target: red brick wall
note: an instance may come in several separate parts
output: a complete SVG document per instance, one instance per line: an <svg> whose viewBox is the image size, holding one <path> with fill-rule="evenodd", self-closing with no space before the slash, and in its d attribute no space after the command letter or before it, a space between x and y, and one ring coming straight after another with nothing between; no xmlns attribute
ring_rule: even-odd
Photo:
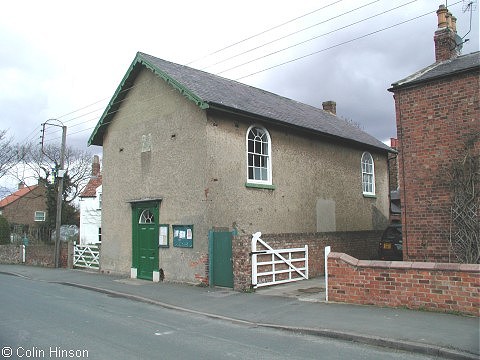
<svg viewBox="0 0 480 360"><path fill-rule="evenodd" d="M329 301L333 301L369 305L387 306L396 307L403 306L414 309L423 309L447 312L458 312L480 316L480 265L474 264L430 263L371 261L359 260L343 253L330 253L328 260L328 291Z"/></svg>
<svg viewBox="0 0 480 360"><path fill-rule="evenodd" d="M448 239L450 219L451 196L449 175L452 164L463 159L465 152L465 143L475 137L473 151L477 156L480 152L479 131L480 127L479 82L479 74L478 70L402 89L394 89L399 147L399 168L402 210L404 260L448 262L455 261L455 256L451 253Z"/></svg>
<svg viewBox="0 0 480 360"><path fill-rule="evenodd" d="M362 259L373 259L377 257L377 251L378 243L381 237L382 231L357 231L353 232L312 233L284 234L262 234L261 239L268 243L274 249L293 248L297 248L308 245L309 259L309 277L315 277L324 274L324 250L325 246L331 246L332 251L344 252ZM251 243L252 235L233 236L232 245L234 284L234 289L239 290L249 289L252 283L251 272Z"/></svg>

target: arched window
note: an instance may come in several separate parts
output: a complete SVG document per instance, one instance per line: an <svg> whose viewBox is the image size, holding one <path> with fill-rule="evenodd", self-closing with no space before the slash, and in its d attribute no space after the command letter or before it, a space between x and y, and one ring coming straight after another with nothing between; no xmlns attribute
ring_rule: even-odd
<svg viewBox="0 0 480 360"><path fill-rule="evenodd" d="M247 161L248 167L247 182L250 183L272 185L271 152L271 145L270 136L267 130L262 127L253 125L247 131L246 141L247 143Z"/></svg>
<svg viewBox="0 0 480 360"><path fill-rule="evenodd" d="M362 179L363 195L375 195L375 182L374 167L374 163L372 155L368 152L364 152L362 156L361 163L362 175Z"/></svg>
<svg viewBox="0 0 480 360"><path fill-rule="evenodd" d="M143 210L139 218L139 224L150 224L155 223L154 215L150 210L146 209L144 210Z"/></svg>

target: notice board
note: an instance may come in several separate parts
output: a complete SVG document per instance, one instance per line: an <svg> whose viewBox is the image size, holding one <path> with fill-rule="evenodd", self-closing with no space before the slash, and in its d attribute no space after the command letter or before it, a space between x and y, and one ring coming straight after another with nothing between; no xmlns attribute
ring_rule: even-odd
<svg viewBox="0 0 480 360"><path fill-rule="evenodd" d="M173 246L176 247L193 248L193 225L172 225L173 233Z"/></svg>

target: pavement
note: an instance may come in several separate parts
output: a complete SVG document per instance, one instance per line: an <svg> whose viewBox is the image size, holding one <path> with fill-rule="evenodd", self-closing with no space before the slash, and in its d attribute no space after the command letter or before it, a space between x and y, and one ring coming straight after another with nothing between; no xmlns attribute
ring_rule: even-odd
<svg viewBox="0 0 480 360"><path fill-rule="evenodd" d="M388 308L325 302L325 287L324 278L318 278L258 289L253 292L237 292L227 288L213 288L166 282L157 283L115 275L110 275L74 269L57 269L19 265L0 265L0 273L28 278L34 281L43 281L82 288L87 290L100 292L115 297L122 297L174 310L202 315L225 321L229 321L255 327L262 327L356 342L450 359L480 359L480 351L479 318L459 315L412 310L401 308Z"/></svg>

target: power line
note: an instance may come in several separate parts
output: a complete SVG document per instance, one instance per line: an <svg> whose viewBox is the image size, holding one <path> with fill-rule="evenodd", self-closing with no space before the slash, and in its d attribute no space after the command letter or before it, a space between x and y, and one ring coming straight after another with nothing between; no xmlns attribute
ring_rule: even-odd
<svg viewBox="0 0 480 360"><path fill-rule="evenodd" d="M90 107L94 105L99 103L108 99L108 97L107 97L100 100L96 101L95 102L78 109L65 114L60 116L57 116L56 119L60 119L64 117L75 113ZM74 119L72 119L64 121L67 122L72 120Z"/></svg>
<svg viewBox="0 0 480 360"><path fill-rule="evenodd" d="M412 0L412 1L384 11L357 21L341 27L313 37L282 49L278 50L262 56L254 59L232 67L217 73L218 74L222 74L229 71L243 66L259 60L276 54L295 47L301 45L319 38L333 33L347 28L360 23L382 15L389 12L411 4L412 3L418 0ZM353 10L360 9L358 8Z"/></svg>
<svg viewBox="0 0 480 360"><path fill-rule="evenodd" d="M334 2L320 8L292 19L261 32L229 45L213 52L201 58L191 61L184 65L189 65L209 57L217 54L223 51L240 44L257 37L290 23L305 17L343 1L344 0L338 0ZM376 0L379 1L381 0Z"/></svg>
<svg viewBox="0 0 480 360"><path fill-rule="evenodd" d="M288 34L250 49L238 54L232 56L228 58L203 68L201 69L204 70L210 68L221 63L225 62L234 58L245 54L261 48L284 39L315 27L341 17L350 13L351 13L380 1L381 0L376 0L369 3L363 5L356 8L335 16L328 19L307 27ZM418 0L413 0L416 1Z"/></svg>
<svg viewBox="0 0 480 360"><path fill-rule="evenodd" d="M315 37L290 46L272 53L265 55L261 57L225 70L216 74L220 74L229 71L260 59L294 47L315 39L351 26L399 8L407 5L418 0L414 0L407 3L366 18L329 32ZM370 5L379 1L379 0L371 2L328 19L316 24L287 35L281 38L282 39L305 30L348 14ZM256 35L263 34L274 29L294 21L318 11L339 2L338 0L337 2L333 3L311 12L269 29L262 32ZM59 118L75 113L103 101L109 98L104 98L91 104L58 117ZM92 111L64 121L66 123L83 117L105 108L99 108ZM214 53L220 52L227 48L231 47L234 45L255 37L255 35L224 48L216 51ZM143 84L143 82L131 86L120 91L120 93L128 91L133 88ZM243 55L245 53L253 50L250 50L216 63L215 65L231 59L237 56ZM278 38L266 44L260 45L253 49L254 50L279 40ZM149 83L150 80L144 81ZM78 123L83 125L84 122Z"/></svg>
<svg viewBox="0 0 480 360"><path fill-rule="evenodd" d="M328 47L281 63L251 73L235 79L237 81L278 67L285 65L328 50L362 39L392 28L409 22L433 13L434 11L426 13L390 26L366 34ZM412 1L383 12L355 22L330 32L328 33L334 32L372 18L383 14L414 2ZM104 98L84 107L60 116L63 117L85 109L109 98ZM150 81L152 80L146 80L148 81L141 82L121 90L119 93L126 91ZM75 132L70 132L68 136L94 129L95 126L89 128L80 130ZM99 109L65 121L66 122L75 120L99 110ZM93 121L98 118L96 117L71 126L69 127L77 126ZM105 113L105 115L110 115L119 110ZM126 100L124 99L118 102L112 103L112 106ZM454 6L462 1L459 1L449 6ZM226 48L223 48L213 53L217 53ZM296 46L300 43L290 46L292 47ZM148 101L156 97L154 97L144 101ZM324 36L326 34L323 34L316 37ZM107 122L102 125L106 125L110 122ZM261 33L269 31L267 30ZM302 43L309 41L307 40ZM229 71L226 70L222 72ZM236 67L242 66L240 65Z"/></svg>
<svg viewBox="0 0 480 360"><path fill-rule="evenodd" d="M281 66L303 59L322 52L353 42L381 32L395 27L412 21L433 13L436 11L431 11L415 17L398 23L378 30L374 31L352 39L333 45L311 53L289 60L279 64L268 67L263 69L235 79L236 81L258 74ZM452 4L452 6L458 4L460 1L459 2Z"/></svg>
<svg viewBox="0 0 480 360"><path fill-rule="evenodd" d="M325 48L296 58L252 73L233 80L235 81L261 73L270 70L305 58L340 46L371 36L378 33L412 21L431 14L436 11L431 11L395 24L363 35ZM79 133L90 130L92 130L97 126L94 126L89 128L80 130L76 132L70 133L70 135L78 134ZM152 97L147 99L143 99L142 102L150 101L162 95L156 95ZM113 114L120 110L117 110L106 113L105 116ZM120 103L127 99L124 99L119 101L111 104L114 105ZM129 116L129 117L133 117L137 115L142 112L138 112ZM108 125L111 121L102 124L102 126ZM453 4L453 5L458 4L458 2Z"/></svg>

